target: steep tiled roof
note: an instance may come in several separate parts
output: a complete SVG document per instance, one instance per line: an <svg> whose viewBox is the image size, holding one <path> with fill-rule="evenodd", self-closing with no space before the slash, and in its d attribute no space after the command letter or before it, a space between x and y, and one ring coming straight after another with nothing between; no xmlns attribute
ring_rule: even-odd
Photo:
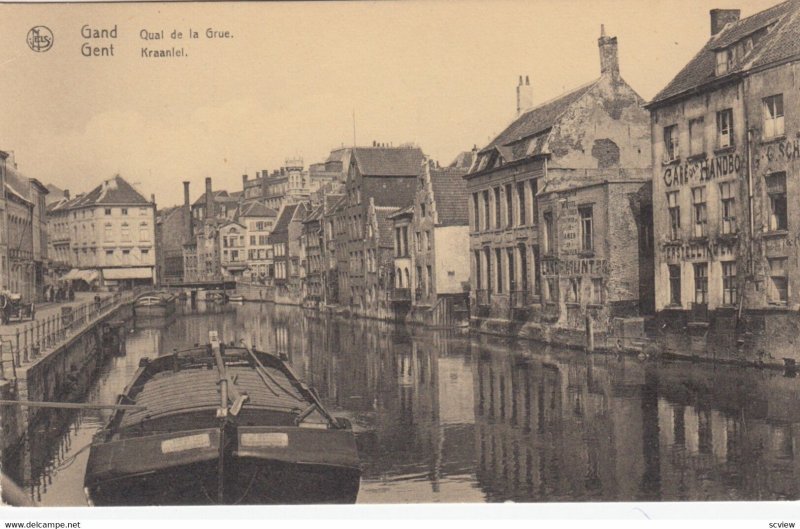
<svg viewBox="0 0 800 529"><path fill-rule="evenodd" d="M242 217L276 217L277 213L273 208L269 208L259 201L254 201L245 205L240 215Z"/></svg>
<svg viewBox="0 0 800 529"><path fill-rule="evenodd" d="M593 81L542 104L527 111L517 118L491 142L479 152L485 153L495 148L500 150L507 163L526 156L526 152L530 155L530 149L512 149L511 145L523 139L532 137L551 129L561 115L574 103L578 100L598 82Z"/></svg>
<svg viewBox="0 0 800 529"><path fill-rule="evenodd" d="M219 202L223 201L229 197L228 191L223 190L211 190L214 197L215 202ZM206 195L205 192L199 197L198 197L192 205L195 206L204 204Z"/></svg>
<svg viewBox="0 0 800 529"><path fill-rule="evenodd" d="M397 209L389 214L388 218L393 220L402 216L409 215L413 215L414 207L415 205L411 204L407 206L399 209Z"/></svg>
<svg viewBox="0 0 800 529"><path fill-rule="evenodd" d="M323 206L319 205L309 213L305 217L303 221L304 223L318 221L322 217L323 211Z"/></svg>
<svg viewBox="0 0 800 529"><path fill-rule="evenodd" d="M470 169L475 159L475 151L469 150L471 151L464 151L458 154L449 167L465 169L466 170Z"/></svg>
<svg viewBox="0 0 800 529"><path fill-rule="evenodd" d="M396 211L396 208L390 207L374 207L377 222L380 245L386 247L393 246L393 223L389 215Z"/></svg>
<svg viewBox="0 0 800 529"><path fill-rule="evenodd" d="M414 147L359 147L353 149L353 154L361 174L367 176L414 176L418 174L423 155L421 149Z"/></svg>
<svg viewBox="0 0 800 529"><path fill-rule="evenodd" d="M174 206L170 207L167 207L157 211L156 218L156 223L162 223L168 220L173 214L181 212L181 206Z"/></svg>
<svg viewBox="0 0 800 529"><path fill-rule="evenodd" d="M293 217L298 206L298 204L294 204L285 206L277 220L272 232L272 234L284 234L288 233L288 227Z"/></svg>
<svg viewBox="0 0 800 529"><path fill-rule="evenodd" d="M430 178L435 202L439 225L445 226L458 225L467 225L469 221L468 216L468 194L466 188L466 182L463 178L467 171L463 169L451 168L436 168L430 170Z"/></svg>
<svg viewBox="0 0 800 529"><path fill-rule="evenodd" d="M731 77L756 67L762 66L791 57L800 53L800 23L798 19L798 7L800 3L795 0L789 0L731 24L709 40L699 52L675 77L672 81L653 98L650 105L690 92L710 82ZM752 50L724 75L719 77L715 76L716 50L728 47L746 37L766 28L775 25L754 46Z"/></svg>
<svg viewBox="0 0 800 529"><path fill-rule="evenodd" d="M106 204L113 205L146 205L151 203L118 174L114 177L105 181L84 195L75 203L70 206L75 207L81 207Z"/></svg>

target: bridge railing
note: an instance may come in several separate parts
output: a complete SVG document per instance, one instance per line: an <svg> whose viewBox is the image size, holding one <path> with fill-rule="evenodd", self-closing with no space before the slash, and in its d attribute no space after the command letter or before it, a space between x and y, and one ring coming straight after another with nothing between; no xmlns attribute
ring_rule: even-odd
<svg viewBox="0 0 800 529"><path fill-rule="evenodd" d="M87 326L97 321L122 304L133 301L138 291L113 292L107 297L77 305L63 305L60 312L19 325L10 332L0 333L0 379L5 379L8 375L15 376L18 367L36 359L44 352L55 348L82 331Z"/></svg>

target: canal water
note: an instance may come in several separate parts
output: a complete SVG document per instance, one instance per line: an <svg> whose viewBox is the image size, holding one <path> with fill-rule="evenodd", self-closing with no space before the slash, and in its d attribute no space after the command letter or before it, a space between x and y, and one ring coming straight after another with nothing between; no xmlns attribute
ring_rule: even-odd
<svg viewBox="0 0 800 529"><path fill-rule="evenodd" d="M364 472L358 502L505 502L704 500L797 500L800 496L800 380L775 371L598 355L459 332L426 330L372 321L320 316L292 307L258 304L201 306L194 310L184 307L169 321L136 321L128 335L124 354L106 360L86 396L87 402L112 403L131 378L141 359L207 340L209 330L218 330L226 341L242 339L287 355L298 373L315 388L334 414L352 420ZM19 452L4 455L4 470L25 487L33 499L49 506L84 505L83 477L92 435L107 421L110 411L56 411L30 430Z"/></svg>

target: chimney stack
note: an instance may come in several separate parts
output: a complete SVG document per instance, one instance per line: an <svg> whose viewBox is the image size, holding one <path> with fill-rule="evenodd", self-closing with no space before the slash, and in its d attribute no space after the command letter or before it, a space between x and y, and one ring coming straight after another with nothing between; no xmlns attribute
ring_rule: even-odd
<svg viewBox="0 0 800 529"><path fill-rule="evenodd" d="M155 205L156 204L155 195L153 194L151 194L151 203Z"/></svg>
<svg viewBox="0 0 800 529"><path fill-rule="evenodd" d="M210 219L215 217L215 213L214 208L215 204L213 195L212 190L212 179L209 177L205 177L205 218Z"/></svg>
<svg viewBox="0 0 800 529"><path fill-rule="evenodd" d="M248 180L248 176L247 174L243 174L242 177L242 186L243 192L246 188L246 185Z"/></svg>
<svg viewBox="0 0 800 529"><path fill-rule="evenodd" d="M269 170L265 168L262 172L261 183L261 197L266 199L268 192L268 182Z"/></svg>
<svg viewBox="0 0 800 529"><path fill-rule="evenodd" d="M524 76L524 82L522 74L519 77L519 82L516 90L517 96L517 116L519 116L527 110L532 107L532 103L533 97L532 88L530 84L528 75Z"/></svg>
<svg viewBox="0 0 800 529"><path fill-rule="evenodd" d="M63 195L66 200L70 200L70 193L69 189L65 189L63 192Z"/></svg>
<svg viewBox="0 0 800 529"><path fill-rule="evenodd" d="M711 37L717 34L729 23L734 23L739 20L741 12L739 9L712 9L710 12L710 25Z"/></svg>
<svg viewBox="0 0 800 529"><path fill-rule="evenodd" d="M184 243L190 243L193 237L193 231L191 210L190 197L190 181L183 181L184 191L184 199L183 212L184 220L185 238Z"/></svg>
<svg viewBox="0 0 800 529"><path fill-rule="evenodd" d="M601 35L598 40L598 44L600 55L601 75L611 75L615 77L619 75L618 49L616 37L607 37L605 31L604 25L601 23Z"/></svg>

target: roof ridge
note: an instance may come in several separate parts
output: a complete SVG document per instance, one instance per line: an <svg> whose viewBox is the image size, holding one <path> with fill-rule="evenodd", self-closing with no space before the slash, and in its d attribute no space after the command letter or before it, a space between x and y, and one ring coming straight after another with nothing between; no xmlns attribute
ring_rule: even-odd
<svg viewBox="0 0 800 529"><path fill-rule="evenodd" d="M800 10L796 9L792 12L786 13L778 22L779 26L774 29L774 31L770 32L758 48L746 62L741 64L738 70L741 71L745 71L751 68L755 63L759 59L769 50L767 39L775 39L782 33L788 30L791 26L791 22L797 19L800 14ZM791 3L794 0L788 0L779 5Z"/></svg>
<svg viewBox="0 0 800 529"><path fill-rule="evenodd" d="M529 109L523 112L513 120L515 121L521 117L529 113L539 109L547 105L555 102L563 98L578 92L579 90L587 88L597 83L601 80L602 76L591 81L578 86L570 90L566 90L548 100L545 101L536 106Z"/></svg>

